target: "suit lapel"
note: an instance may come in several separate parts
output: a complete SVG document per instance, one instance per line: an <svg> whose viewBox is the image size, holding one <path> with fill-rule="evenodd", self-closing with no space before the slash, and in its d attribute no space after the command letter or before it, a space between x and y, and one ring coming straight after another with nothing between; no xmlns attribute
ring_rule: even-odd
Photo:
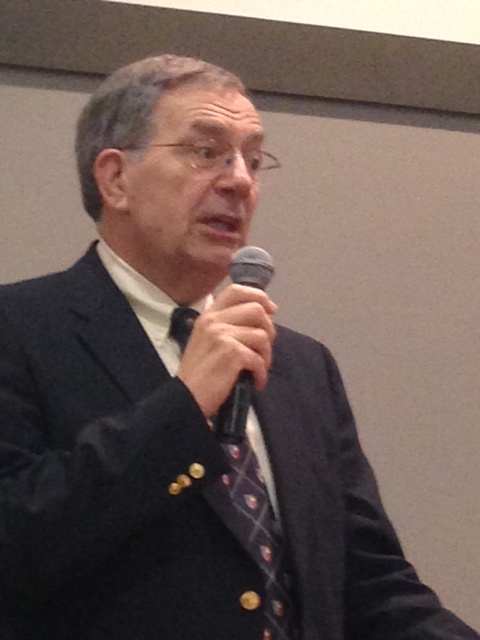
<svg viewBox="0 0 480 640"><path fill-rule="evenodd" d="M65 274L68 281L66 289L69 293L68 307L73 320L73 327L84 347L130 399L133 403L153 392L160 382L168 379L169 374L127 301L105 270L92 246L87 254Z"/></svg>
<svg viewBox="0 0 480 640"><path fill-rule="evenodd" d="M310 502L309 495L314 484L311 468L308 464L311 455L306 441L303 437L301 408L290 386L279 371L275 369L270 372L269 382L264 392L255 394L254 404L262 430L274 479L283 532L287 540L299 527L299 523L304 522L306 509Z"/></svg>
<svg viewBox="0 0 480 640"><path fill-rule="evenodd" d="M320 434L322 429L321 416L314 415L315 425L306 425L309 416L295 392L295 386L277 367L270 374L268 386L263 393L257 395L255 404L268 452L275 485L281 519L282 532L288 551L287 558L288 566L294 575L298 593L307 593L311 587L312 575L317 584L328 584L328 576L323 575L328 566L327 559L320 559L319 549L324 549L317 541L329 538L328 523L331 512L329 505L331 499L332 483L324 457L323 445L317 446L322 440L321 435L316 444L306 433L313 428ZM298 371L298 381L304 385L310 384L304 372Z"/></svg>

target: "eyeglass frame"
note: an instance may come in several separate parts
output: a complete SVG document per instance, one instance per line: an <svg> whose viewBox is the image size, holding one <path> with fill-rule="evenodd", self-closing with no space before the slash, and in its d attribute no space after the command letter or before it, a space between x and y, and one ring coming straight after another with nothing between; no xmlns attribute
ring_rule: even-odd
<svg viewBox="0 0 480 640"><path fill-rule="evenodd" d="M204 143L154 143L145 147L145 151L151 148L174 148L205 149L209 149L215 146L220 147L220 145L213 140L211 140L214 144L210 147ZM266 157L273 162L272 166L261 167L257 170L252 170L248 168L245 155L241 152L243 158L249 174L255 178L260 172L275 169L281 168L281 162L272 154L263 150L257 149L254 153L259 153L262 157ZM220 164L216 165L216 160L221 158L227 161L226 155L235 151L234 147L230 145L226 145L226 150L216 156L215 161L210 167L205 167L198 166L192 161L188 162L192 168L200 170L217 167L220 170ZM142 147L130 147L126 147L118 148L118 150L124 151L140 151ZM225 163L224 168L229 168L233 165Z"/></svg>

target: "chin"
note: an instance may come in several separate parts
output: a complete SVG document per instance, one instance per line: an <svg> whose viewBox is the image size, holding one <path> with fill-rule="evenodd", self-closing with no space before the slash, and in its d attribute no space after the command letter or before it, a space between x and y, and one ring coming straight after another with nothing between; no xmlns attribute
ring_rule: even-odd
<svg viewBox="0 0 480 640"><path fill-rule="evenodd" d="M225 265L229 266L233 256L237 251L243 244L237 243L232 243L230 244L225 244L221 246L211 247L207 250L203 256L206 262L210 262L217 265Z"/></svg>
<svg viewBox="0 0 480 640"><path fill-rule="evenodd" d="M235 251L231 250L225 250L220 252L216 251L190 253L178 259L183 265L182 270L188 268L191 274L197 273L198 275L202 274L211 278L223 279L229 273L229 269L232 257Z"/></svg>
<svg viewBox="0 0 480 640"><path fill-rule="evenodd" d="M208 272L216 275L220 279L225 278L229 273L231 261L234 252L229 252L224 255L220 257L211 258L203 262L203 268L204 272Z"/></svg>

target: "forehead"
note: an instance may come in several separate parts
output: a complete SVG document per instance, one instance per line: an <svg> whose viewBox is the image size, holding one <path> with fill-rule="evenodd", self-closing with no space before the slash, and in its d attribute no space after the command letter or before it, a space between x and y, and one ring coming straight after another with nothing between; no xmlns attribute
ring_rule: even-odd
<svg viewBox="0 0 480 640"><path fill-rule="evenodd" d="M250 100L237 90L228 88L218 87L208 88L192 86L184 86L165 93L159 100L154 111L154 119L157 125L158 133L174 133L178 135L197 132L212 135L231 135L261 136L263 132L260 116Z"/></svg>

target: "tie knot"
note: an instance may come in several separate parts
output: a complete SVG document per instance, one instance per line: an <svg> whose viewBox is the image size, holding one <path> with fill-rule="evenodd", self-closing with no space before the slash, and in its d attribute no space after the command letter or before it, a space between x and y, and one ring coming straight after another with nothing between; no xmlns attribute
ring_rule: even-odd
<svg viewBox="0 0 480 640"><path fill-rule="evenodd" d="M183 353L193 328L194 323L199 314L196 310L185 306L181 306L174 309L171 318L170 335L178 344L182 353Z"/></svg>

